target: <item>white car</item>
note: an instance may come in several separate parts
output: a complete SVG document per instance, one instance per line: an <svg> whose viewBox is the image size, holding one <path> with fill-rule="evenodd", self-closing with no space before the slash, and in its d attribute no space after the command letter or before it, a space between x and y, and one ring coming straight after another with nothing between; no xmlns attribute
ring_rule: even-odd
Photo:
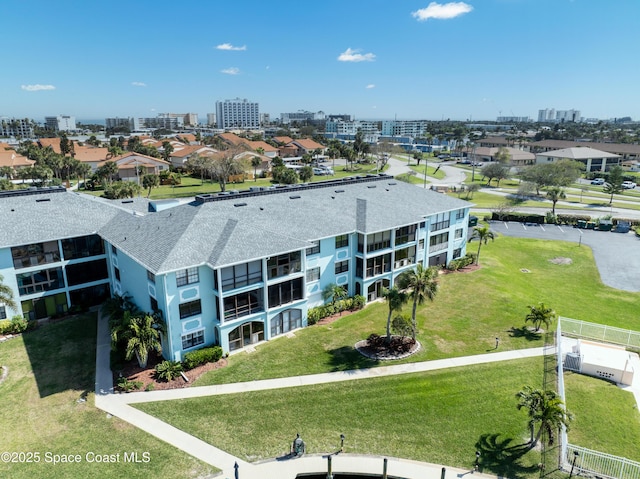
<svg viewBox="0 0 640 479"><path fill-rule="evenodd" d="M604 178L596 178L591 181L592 186L593 185L604 185L605 181Z"/></svg>
<svg viewBox="0 0 640 479"><path fill-rule="evenodd" d="M636 188L637 184L631 181L625 181L622 183L622 187L625 189L632 189Z"/></svg>

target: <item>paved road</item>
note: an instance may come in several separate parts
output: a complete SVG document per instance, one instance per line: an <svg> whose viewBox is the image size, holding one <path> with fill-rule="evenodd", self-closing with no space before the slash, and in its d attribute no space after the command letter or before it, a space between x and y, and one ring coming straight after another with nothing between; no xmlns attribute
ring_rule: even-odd
<svg viewBox="0 0 640 479"><path fill-rule="evenodd" d="M591 247L603 283L614 288L626 291L635 292L640 291L640 239L632 232L626 234L577 229L569 226L545 225L528 226L520 223L492 221L491 228L495 232L509 236L531 238L569 241Z"/></svg>

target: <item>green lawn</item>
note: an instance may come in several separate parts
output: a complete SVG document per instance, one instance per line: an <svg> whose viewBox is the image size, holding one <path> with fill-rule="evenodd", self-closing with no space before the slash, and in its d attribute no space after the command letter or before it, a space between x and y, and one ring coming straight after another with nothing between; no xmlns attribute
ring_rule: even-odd
<svg viewBox="0 0 640 479"><path fill-rule="evenodd" d="M541 346L543 339L522 335L519 330L523 325L528 305L542 301L555 308L559 315L631 329L637 328L637 306L640 294L619 291L602 284L590 249L575 243L501 237L482 247L480 260L482 268L476 272L440 275L440 292L433 303L426 303L418 308L418 339L424 346L421 352L402 361L409 362L485 353L494 345L496 335L501 338L501 349L518 349ZM387 313L386 303L369 304L364 310L341 318L329 325L318 325L295 332L295 339L283 337L263 344L253 354L240 353L230 356L228 367L208 373L198 380L197 385L236 382L375 366L376 362L364 358L353 349L353 345L373 332L384 335ZM557 265L548 261L556 257L568 257L573 260L571 265ZM478 242L469 244L469 251L476 251ZM410 313L411 304L405 306L405 313Z"/></svg>
<svg viewBox="0 0 640 479"><path fill-rule="evenodd" d="M9 367L8 377L0 386L0 422L2 429L0 436L0 452L31 452L40 454L40 463L0 463L0 476L13 479L50 478L111 478L116 477L139 478L158 477L193 478L216 472L216 469L200 462L126 423L115 418L107 418L105 413L94 408L94 401L95 359L96 315L88 315L51 324L0 345L0 364ZM46 452L63 455L80 454L80 464L52 464L46 462ZM120 455L120 463L87 463L86 453ZM149 463L123 463L125 453L137 452L141 461L143 453L149 452ZM77 402L82 397L86 397L86 402Z"/></svg>
<svg viewBox="0 0 640 479"><path fill-rule="evenodd" d="M386 455L466 468L472 468L476 449L482 452L483 472L511 478L537 477L538 452L528 450L525 444L529 436L525 412L517 410L515 394L525 385L541 387L543 358L536 358L415 374L278 390L136 405L140 409L248 461L257 461L282 455L297 431L306 442L308 452L317 454L335 451L338 446L340 433L345 434L345 449L346 453Z"/></svg>
<svg viewBox="0 0 640 479"><path fill-rule="evenodd" d="M437 165L435 167L433 163L429 163L427 170L427 176L432 177L438 179L443 179L446 177L446 173L441 169ZM416 165L410 165L410 169L415 172L424 175L425 172L424 163L420 166Z"/></svg>
<svg viewBox="0 0 640 479"><path fill-rule="evenodd" d="M569 441L573 444L627 458L636 461L640 461L640 413L633 394L622 390L612 383L599 379L565 371L565 392L567 409L575 415L569 433Z"/></svg>

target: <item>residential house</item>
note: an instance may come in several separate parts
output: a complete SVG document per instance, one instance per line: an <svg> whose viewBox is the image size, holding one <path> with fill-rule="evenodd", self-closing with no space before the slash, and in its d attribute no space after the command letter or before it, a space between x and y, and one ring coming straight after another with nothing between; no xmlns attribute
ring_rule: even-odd
<svg viewBox="0 0 640 479"><path fill-rule="evenodd" d="M118 156L114 157L109 160L115 162L118 167L118 176L121 180L128 181L140 181L141 177L147 174L159 174L161 171L169 169L170 162L164 160L160 158L156 158L133 152L126 152ZM103 166L106 161L98 164L98 167Z"/></svg>
<svg viewBox="0 0 640 479"><path fill-rule="evenodd" d="M536 155L536 164L541 164L566 159L577 161L583 163L587 172L604 172L609 171L611 167L620 165L620 156L616 154L606 152L587 147L573 147L563 149L538 153Z"/></svg>
<svg viewBox="0 0 640 479"><path fill-rule="evenodd" d="M483 161L496 161L496 156L501 148L507 152L509 156L509 165L515 167L531 165L535 164L536 159L535 155L529 152L520 150L520 149L509 147L475 147L472 151L468 153L468 157L472 162Z"/></svg>

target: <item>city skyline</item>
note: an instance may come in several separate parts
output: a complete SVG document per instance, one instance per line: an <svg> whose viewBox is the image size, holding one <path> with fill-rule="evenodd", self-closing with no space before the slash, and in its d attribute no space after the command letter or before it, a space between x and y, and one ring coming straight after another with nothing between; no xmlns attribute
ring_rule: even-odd
<svg viewBox="0 0 640 479"><path fill-rule="evenodd" d="M278 118L281 113L302 110L351 114L357 119L495 120L499 116L526 116L535 120L540 109L580 110L583 117L604 119L628 116L640 119L640 105L632 103L640 67L633 60L635 20L640 17L640 2L621 0L615 4L577 0L479 0L460 2L407 1L403 3L372 0L365 3L328 1L318 4L288 1L268 3L244 0L231 4L203 4L189 0L177 6L167 1L110 2L108 10L101 5L35 0L28 3L11 0L4 10L6 37L12 40L2 56L7 67L0 78L4 98L0 103L0 116L41 119L46 116L71 115L80 120L113 117L149 117L168 112L197 113L201 122L215 110L215 101L240 98L259 103L261 112Z"/></svg>

